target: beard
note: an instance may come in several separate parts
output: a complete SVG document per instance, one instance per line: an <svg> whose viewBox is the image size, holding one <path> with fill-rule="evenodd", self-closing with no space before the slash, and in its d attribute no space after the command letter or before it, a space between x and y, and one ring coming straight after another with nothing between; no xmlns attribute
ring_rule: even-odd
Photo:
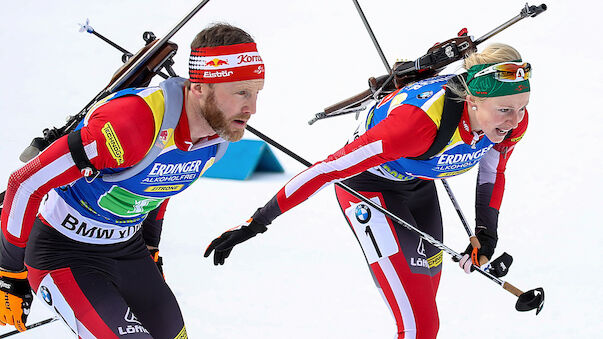
<svg viewBox="0 0 603 339"><path fill-rule="evenodd" d="M201 108L201 114L216 133L225 140L232 142L240 141L244 134L245 129L237 129L233 128L231 123L235 120L239 119L244 120L249 120L249 114L240 114L229 120L225 116L224 112L218 108L213 90Z"/></svg>

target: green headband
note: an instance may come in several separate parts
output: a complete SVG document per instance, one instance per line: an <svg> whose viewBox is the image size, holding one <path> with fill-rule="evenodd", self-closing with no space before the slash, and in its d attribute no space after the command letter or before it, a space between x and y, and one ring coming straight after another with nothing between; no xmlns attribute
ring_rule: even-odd
<svg viewBox="0 0 603 339"><path fill-rule="evenodd" d="M475 74L484 69L498 63L490 63L488 64L481 64L473 66L467 71L468 75L466 80L470 94L477 97L495 97L516 94L530 91L530 87L529 80L524 80L516 82L506 82L500 81L495 78L495 73L489 73L475 78ZM521 62L521 60L514 60L511 62Z"/></svg>

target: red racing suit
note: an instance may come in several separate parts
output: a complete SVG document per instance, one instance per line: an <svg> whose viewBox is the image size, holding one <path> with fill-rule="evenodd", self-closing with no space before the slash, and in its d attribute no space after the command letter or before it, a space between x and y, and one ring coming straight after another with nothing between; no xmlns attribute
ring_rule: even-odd
<svg viewBox="0 0 603 339"><path fill-rule="evenodd" d="M164 211L170 196L179 192L196 180L215 161L216 145L225 141L215 135L193 144L191 139L184 101L178 123L165 139L163 152L146 168L131 178L109 183L100 178L84 178L71 157L66 135L59 139L10 177L2 214L2 233L0 245L0 268L20 271L27 264L31 286L65 321L82 338L111 338L126 334L133 338L164 337L186 338L183 320L176 300L151 258L145 245L158 246ZM128 89L127 95L119 96L95 107L86 117L81 132L82 143L92 165L103 174L117 173L141 162L153 144L163 136L157 127L161 124L164 95L157 87L143 89ZM38 209L44 196L51 192L40 216Z"/></svg>
<svg viewBox="0 0 603 339"><path fill-rule="evenodd" d="M433 180L463 173L479 163L476 206L476 225L484 226L496 234L498 217L505 184L505 168L513 149L526 131L528 120L527 112L517 128L511 131L502 143L494 144L483 135L472 132L466 103L459 123L450 142L440 153L427 160L412 160L427 151L434 141L444 112L445 88L452 76L440 76L412 84L389 95L376 105L348 143L341 149L295 176L264 206L253 215L253 220L267 226L279 215L299 204L327 185L346 179L344 183L440 241L442 240L442 224L436 190ZM435 299L441 271L442 252L413 233L396 224L337 186L336 192L342 211L360 243L379 288L396 320L400 338L433 338L437 333L439 324Z"/></svg>

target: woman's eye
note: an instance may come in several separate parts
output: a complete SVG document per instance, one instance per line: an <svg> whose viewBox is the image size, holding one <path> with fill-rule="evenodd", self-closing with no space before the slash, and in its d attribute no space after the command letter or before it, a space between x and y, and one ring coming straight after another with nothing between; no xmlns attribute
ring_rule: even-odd
<svg viewBox="0 0 603 339"><path fill-rule="evenodd" d="M499 108L499 111L503 113L506 113L510 111L510 109L508 108Z"/></svg>
<svg viewBox="0 0 603 339"><path fill-rule="evenodd" d="M242 95L246 95L247 93L247 91L240 91L238 92L237 93L237 94Z"/></svg>

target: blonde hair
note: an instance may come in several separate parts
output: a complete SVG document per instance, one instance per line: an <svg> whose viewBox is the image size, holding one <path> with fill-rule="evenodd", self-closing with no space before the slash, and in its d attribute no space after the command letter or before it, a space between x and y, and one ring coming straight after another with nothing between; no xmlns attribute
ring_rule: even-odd
<svg viewBox="0 0 603 339"><path fill-rule="evenodd" d="M521 56L516 49L506 44L498 43L493 43L485 48L481 53L476 52L469 54L464 60L463 67L466 71L473 66L481 64L496 63L516 60L521 59ZM449 83L449 87L452 92L463 101L464 101L469 94L469 90L465 81L462 77L460 83Z"/></svg>

